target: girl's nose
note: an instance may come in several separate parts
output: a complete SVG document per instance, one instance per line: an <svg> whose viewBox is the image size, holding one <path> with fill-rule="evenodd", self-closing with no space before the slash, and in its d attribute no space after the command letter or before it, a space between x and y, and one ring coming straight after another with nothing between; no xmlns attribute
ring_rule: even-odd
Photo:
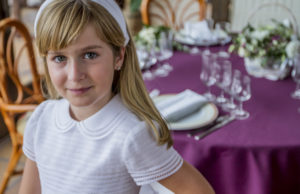
<svg viewBox="0 0 300 194"><path fill-rule="evenodd" d="M68 79L71 81L79 81L85 78L85 76L84 69L82 67L84 66L79 62L81 61L75 60L71 60L69 64L68 65Z"/></svg>

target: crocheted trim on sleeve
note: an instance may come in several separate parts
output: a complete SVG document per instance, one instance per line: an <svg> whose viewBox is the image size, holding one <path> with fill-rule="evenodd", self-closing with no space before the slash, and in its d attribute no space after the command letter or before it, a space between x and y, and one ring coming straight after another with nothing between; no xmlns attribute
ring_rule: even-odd
<svg viewBox="0 0 300 194"><path fill-rule="evenodd" d="M159 167L157 168L145 173L145 171L143 172L131 172L131 174L135 181L137 185L141 186L142 185L149 184L153 182L161 180L168 177L173 174L179 170L183 163L183 160L179 154L175 152L176 154L172 155L174 156L172 157L161 166L157 166Z"/></svg>

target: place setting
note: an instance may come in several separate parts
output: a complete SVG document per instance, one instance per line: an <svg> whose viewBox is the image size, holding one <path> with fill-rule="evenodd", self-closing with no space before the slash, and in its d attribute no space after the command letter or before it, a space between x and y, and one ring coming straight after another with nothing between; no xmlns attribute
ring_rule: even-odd
<svg viewBox="0 0 300 194"><path fill-rule="evenodd" d="M202 64L199 77L200 83L201 84L206 87L206 91L200 94L200 93L187 89L176 94L168 94L160 95L159 89L155 89L150 93L157 108L168 123L170 130L175 131L182 131L187 132L187 136L199 140L235 120L244 120L250 117L250 113L243 108L243 103L251 98L251 80L249 76L243 74L240 70L232 68L231 62L221 57L215 53L202 53ZM212 93L210 89L213 87L219 91L218 95Z"/></svg>
<svg viewBox="0 0 300 194"><path fill-rule="evenodd" d="M205 46L224 45L230 42L231 40L231 36L229 35L230 29L230 23L228 22L217 22L215 25L215 29L213 23L214 22L209 22L206 20L202 21L193 22L191 21L185 23L183 28L178 31L175 35L174 40L184 44L196 46Z"/></svg>
<svg viewBox="0 0 300 194"><path fill-rule="evenodd" d="M187 132L187 136L196 139L194 140L199 140L203 138L209 134L227 124L235 119L235 116L227 114L220 114L219 110L216 104L207 100L207 98L202 95L195 92L189 89L187 89L177 94L169 94L159 95L158 90L155 88L151 94L156 94L156 96L152 95L153 100L157 108L165 119L168 125L170 130L174 131Z"/></svg>

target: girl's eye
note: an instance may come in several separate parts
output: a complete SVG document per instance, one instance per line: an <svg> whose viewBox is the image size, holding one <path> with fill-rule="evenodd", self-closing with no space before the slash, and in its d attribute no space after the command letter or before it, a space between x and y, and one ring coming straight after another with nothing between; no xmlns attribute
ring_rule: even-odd
<svg viewBox="0 0 300 194"><path fill-rule="evenodd" d="M66 57L62 56L56 56L55 55L54 60L56 63L60 63L66 60Z"/></svg>
<svg viewBox="0 0 300 194"><path fill-rule="evenodd" d="M98 55L96 53L92 52L89 52L84 54L84 59L93 59L97 57Z"/></svg>

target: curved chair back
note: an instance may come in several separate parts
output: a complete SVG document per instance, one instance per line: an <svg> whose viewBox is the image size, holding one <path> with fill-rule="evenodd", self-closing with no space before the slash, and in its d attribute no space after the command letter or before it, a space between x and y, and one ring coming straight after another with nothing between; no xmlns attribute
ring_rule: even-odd
<svg viewBox="0 0 300 194"><path fill-rule="evenodd" d="M32 39L27 29L20 21L11 18L7 18L0 21L0 110L6 126L8 130L12 144L12 152L7 169L5 172L3 179L0 186L0 193L3 193L10 177L15 174L19 174L20 172L15 171L15 167L22 153L23 136L24 124L22 127L23 129L18 128L17 123L23 118L27 118L23 116L26 113L34 110L36 106L44 100L40 85L40 76L38 72L32 43Z"/></svg>
<svg viewBox="0 0 300 194"><path fill-rule="evenodd" d="M205 13L206 7L205 0L142 0L141 8L142 20L145 25L153 25L155 26L160 25L169 27L176 30L183 28L184 22L189 21L200 21L205 19Z"/></svg>

